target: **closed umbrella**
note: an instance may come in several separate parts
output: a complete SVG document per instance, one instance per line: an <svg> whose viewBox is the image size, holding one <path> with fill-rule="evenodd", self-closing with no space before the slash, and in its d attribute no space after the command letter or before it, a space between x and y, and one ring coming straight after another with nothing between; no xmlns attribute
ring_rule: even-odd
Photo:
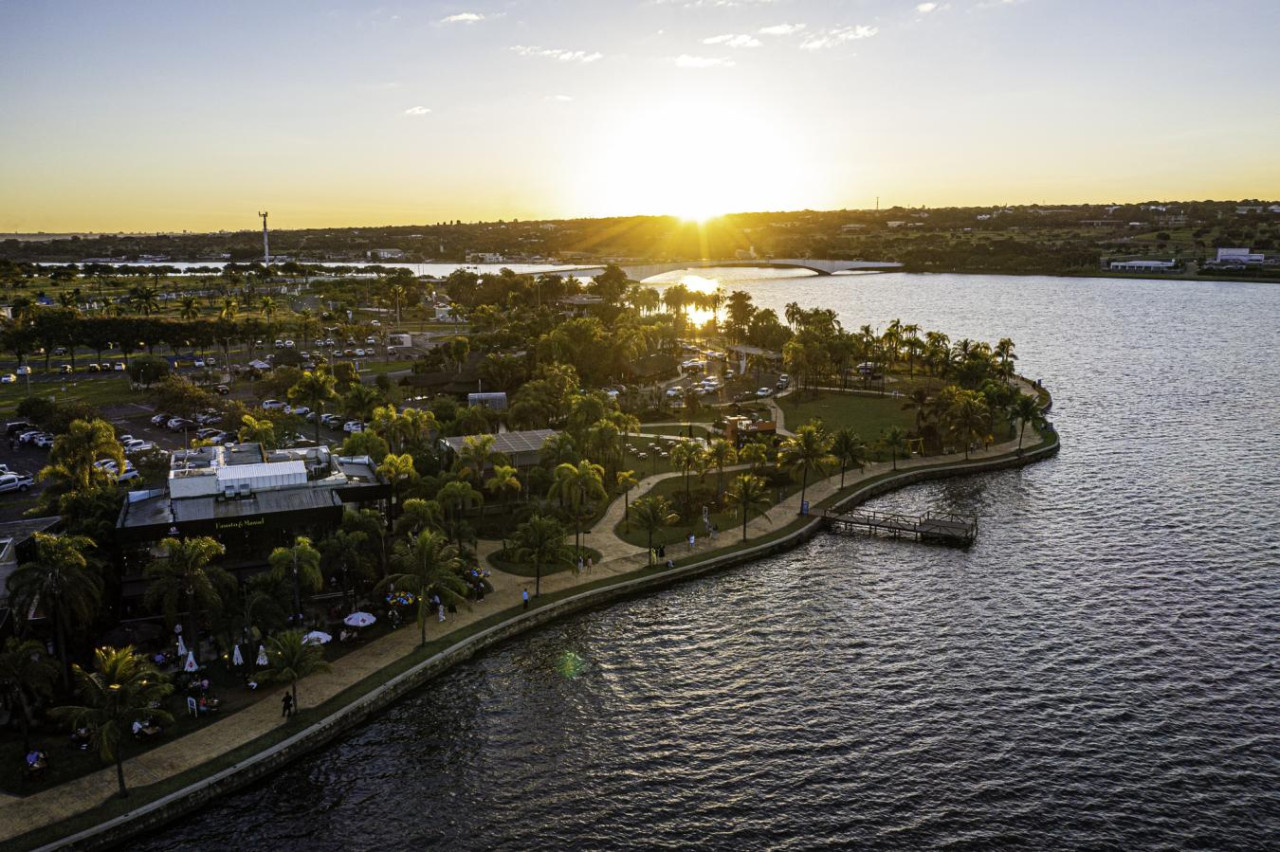
<svg viewBox="0 0 1280 852"><path fill-rule="evenodd" d="M188 650L185 645L183 638L179 634L177 641L177 652L179 657L186 656L188 652Z"/></svg>
<svg viewBox="0 0 1280 852"><path fill-rule="evenodd" d="M349 626L354 627L366 627L375 623L377 619L372 614L365 612L354 612L344 618L344 623Z"/></svg>
<svg viewBox="0 0 1280 852"><path fill-rule="evenodd" d="M188 652L186 661L183 667L186 672L194 672L198 670L198 665L193 652Z"/></svg>
<svg viewBox="0 0 1280 852"><path fill-rule="evenodd" d="M260 645L256 661L256 665L260 667L265 667L269 665L269 659L264 645Z"/></svg>
<svg viewBox="0 0 1280 852"><path fill-rule="evenodd" d="M321 631L311 631L303 637L302 644L325 644L331 641L332 637L331 635Z"/></svg>
<svg viewBox="0 0 1280 852"><path fill-rule="evenodd" d="M232 658L232 664L236 667L244 666L244 661L240 646L238 644L234 646Z"/></svg>

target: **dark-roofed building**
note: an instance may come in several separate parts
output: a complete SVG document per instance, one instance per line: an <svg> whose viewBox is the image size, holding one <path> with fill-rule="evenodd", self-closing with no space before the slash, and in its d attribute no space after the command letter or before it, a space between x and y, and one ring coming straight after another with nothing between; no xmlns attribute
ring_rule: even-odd
<svg viewBox="0 0 1280 852"><path fill-rule="evenodd" d="M48 532L62 522L60 516L52 516L10 521L0 523L0 632L6 632L13 626L10 624L11 614L8 607L8 580L20 564L30 560L33 556L34 545L32 540L36 532Z"/></svg>
<svg viewBox="0 0 1280 852"><path fill-rule="evenodd" d="M259 444L244 444L206 447L173 453L167 488L128 493L117 522L116 537L125 569L125 596L132 597L142 593L141 572L155 544L166 537L210 536L220 542L228 551L220 563L230 570L256 570L264 567L273 548L290 545L298 534L317 539L339 526L347 504L373 504L391 494L369 457L339 457L323 446L265 452Z"/></svg>
<svg viewBox="0 0 1280 852"><path fill-rule="evenodd" d="M494 435L493 451L502 453L510 460L510 464L517 468L528 468L539 464L542 447L550 436L556 434L556 430L546 429L498 433ZM440 439L440 446L450 462L461 451L467 440L483 437L479 435L449 437Z"/></svg>

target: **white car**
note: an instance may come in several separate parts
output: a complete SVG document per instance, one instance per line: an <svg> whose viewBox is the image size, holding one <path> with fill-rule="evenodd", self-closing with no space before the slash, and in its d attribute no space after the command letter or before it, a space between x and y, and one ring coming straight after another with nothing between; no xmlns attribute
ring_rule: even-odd
<svg viewBox="0 0 1280 852"><path fill-rule="evenodd" d="M765 387L757 388L756 396L761 398L768 397L773 391L769 388Z"/></svg>
<svg viewBox="0 0 1280 852"><path fill-rule="evenodd" d="M377 342L377 338L373 336L368 336L365 340L366 345L375 345Z"/></svg>
<svg viewBox="0 0 1280 852"><path fill-rule="evenodd" d="M12 473L0 474L0 493L12 491L26 492L34 483L34 479L30 474Z"/></svg>
<svg viewBox="0 0 1280 852"><path fill-rule="evenodd" d="M356 420L352 420L345 423L343 427L344 431L351 434L363 432L365 429L365 425L363 422Z"/></svg>
<svg viewBox="0 0 1280 852"><path fill-rule="evenodd" d="M150 419L151 424L155 426L162 426L170 420L174 416L167 413L158 413Z"/></svg>
<svg viewBox="0 0 1280 852"><path fill-rule="evenodd" d="M280 349L284 347L284 341L281 339L275 339L274 344L275 348Z"/></svg>
<svg viewBox="0 0 1280 852"><path fill-rule="evenodd" d="M193 361L193 367L203 369L206 365L205 359L198 358Z"/></svg>
<svg viewBox="0 0 1280 852"><path fill-rule="evenodd" d="M261 406L262 410L284 410L286 407L286 403L278 400L268 399L263 402Z"/></svg>
<svg viewBox="0 0 1280 852"><path fill-rule="evenodd" d="M31 367L27 365L22 365L17 368L17 372L18 376L29 375L32 373Z"/></svg>
<svg viewBox="0 0 1280 852"><path fill-rule="evenodd" d="M127 369L125 362L115 362L113 369L114 371L123 372Z"/></svg>
<svg viewBox="0 0 1280 852"><path fill-rule="evenodd" d="M291 414L304 417L311 413L311 410L308 406L302 405L292 407Z"/></svg>
<svg viewBox="0 0 1280 852"><path fill-rule="evenodd" d="M155 445L153 442L135 439L121 442L123 449L126 454L134 454L149 451L155 449Z"/></svg>
<svg viewBox="0 0 1280 852"><path fill-rule="evenodd" d="M285 348L290 349L294 348L295 344L293 340L285 340L284 342Z"/></svg>
<svg viewBox="0 0 1280 852"><path fill-rule="evenodd" d="M48 433L43 433L32 439L32 444L37 447L44 448L51 448L55 440L55 435Z"/></svg>
<svg viewBox="0 0 1280 852"><path fill-rule="evenodd" d="M95 462L95 467L105 470L115 475L116 481L121 482L127 481L138 478L139 474L132 462L126 460L123 473L118 473L118 467L115 461L111 459L105 459Z"/></svg>
<svg viewBox="0 0 1280 852"><path fill-rule="evenodd" d="M365 350L361 348L357 348L359 349L354 350L355 357L365 357Z"/></svg>
<svg viewBox="0 0 1280 852"><path fill-rule="evenodd" d="M16 383L17 379L16 375L12 373L8 373L6 374L0 375L0 384Z"/></svg>

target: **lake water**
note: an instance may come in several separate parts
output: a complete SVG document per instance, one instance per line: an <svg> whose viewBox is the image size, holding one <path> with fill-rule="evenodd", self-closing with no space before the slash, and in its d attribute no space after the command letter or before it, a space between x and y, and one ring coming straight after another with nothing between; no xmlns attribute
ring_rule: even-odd
<svg viewBox="0 0 1280 852"><path fill-rule="evenodd" d="M1251 284L901 275L830 277L724 270L721 283L778 310L788 301L837 308L845 327L882 326L894 317L961 338L1016 340L1021 372L1050 386L1063 452L1026 470L918 486L877 501L877 506L956 509L981 515L979 540L969 551L824 535L794 552L569 619L494 649L445 675L331 747L157 835L142 849L637 849L663 847L808 849L844 846L892 849L1258 849L1277 845L1280 827L1280 468L1277 460L1280 286Z"/></svg>

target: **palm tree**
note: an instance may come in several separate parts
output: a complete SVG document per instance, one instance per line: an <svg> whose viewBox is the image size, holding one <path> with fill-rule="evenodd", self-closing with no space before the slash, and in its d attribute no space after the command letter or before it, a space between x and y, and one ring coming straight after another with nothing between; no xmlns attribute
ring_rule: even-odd
<svg viewBox="0 0 1280 852"><path fill-rule="evenodd" d="M460 478L466 480L473 485L479 485L485 468L507 463L507 456L494 450L495 436L488 434L466 436L461 447L458 451L454 466L454 473Z"/></svg>
<svg viewBox="0 0 1280 852"><path fill-rule="evenodd" d="M461 545L460 535L458 529L458 521L462 513L471 508L483 505L483 494L464 481L453 481L447 483L437 492L436 499L445 511L449 532L449 537L454 540L456 544Z"/></svg>
<svg viewBox="0 0 1280 852"><path fill-rule="evenodd" d="M770 496L771 489L763 478L743 473L734 479L727 496L729 503L740 508L742 512L742 541L747 542L747 526L750 512L755 509L762 509L767 518L767 509L772 503Z"/></svg>
<svg viewBox="0 0 1280 852"><path fill-rule="evenodd" d="M807 480L811 471L823 473L836 462L831 454L832 440L816 424L805 424L797 429L794 435L786 439L781 446L779 456L779 465L789 468L793 477L802 479L801 504L803 509L807 487Z"/></svg>
<svg viewBox="0 0 1280 852"><path fill-rule="evenodd" d="M398 507L400 494L403 486L417 481L419 476L415 468L413 457L407 453L397 455L388 453L383 459L376 472L390 484L393 510L388 513L390 521L394 521L394 515Z"/></svg>
<svg viewBox="0 0 1280 852"><path fill-rule="evenodd" d="M953 430L958 434L965 448L965 459L969 458L970 446L976 440L981 441L990 417L990 412L985 399L980 393L973 391L961 390L955 396L950 415Z"/></svg>
<svg viewBox="0 0 1280 852"><path fill-rule="evenodd" d="M327 372L318 370L304 372L299 380L287 393L290 403L306 405L314 411L315 443L320 444L320 417L325 403L335 399L337 395L335 390L336 380Z"/></svg>
<svg viewBox="0 0 1280 852"><path fill-rule="evenodd" d="M467 586L461 575L463 564L457 549L438 533L428 530L405 542L397 543L391 562L397 570L380 582L377 588L382 592L393 587L414 593L418 598L417 619L420 630L420 645L426 645L425 628L428 616L428 597L436 594L444 604L465 603Z"/></svg>
<svg viewBox="0 0 1280 852"><path fill-rule="evenodd" d="M321 546L323 561L325 565L340 572L343 580L343 600L346 605L350 571L368 565L367 557L369 538L364 532L357 530L351 531L339 529L325 538Z"/></svg>
<svg viewBox="0 0 1280 852"><path fill-rule="evenodd" d="M572 561L572 552L564 543L566 531L559 521L552 517L540 514L535 514L516 528L512 536L512 544L515 557L517 561L534 564L535 570L535 597L540 595L540 581L543 566L547 566Z"/></svg>
<svg viewBox="0 0 1280 852"><path fill-rule="evenodd" d="M7 641L0 655L0 694L4 694L19 710L24 754L30 750L29 732L32 719L31 705L35 702L53 698L53 684L58 679L59 669L58 663L47 657L44 645L36 640L21 640L12 636Z"/></svg>
<svg viewBox="0 0 1280 852"><path fill-rule="evenodd" d="M149 608L161 610L168 625L172 627L184 611L191 613L196 627L200 626L200 615L215 616L222 608L223 602L235 592L236 580L222 568L209 564L215 559L225 553L225 547L213 538L203 536L192 538L180 539L169 537L162 540L160 544L167 552L167 557L153 560L143 571L149 582L144 601Z"/></svg>
<svg viewBox="0 0 1280 852"><path fill-rule="evenodd" d="M442 506L438 501L414 498L405 501L397 518L394 525L394 534L399 535L407 534L414 537L420 532L427 529L444 530L444 518Z"/></svg>
<svg viewBox="0 0 1280 852"><path fill-rule="evenodd" d="M654 534L664 528L673 525L678 521L678 517L672 510L671 502L666 498L656 495L650 495L637 500L631 509L632 515L637 525L647 533L647 541L650 554L650 564L652 564L653 538Z"/></svg>
<svg viewBox="0 0 1280 852"><path fill-rule="evenodd" d="M359 383L352 385L342 399L344 414L365 422L371 416L372 412L381 402L381 397L375 388Z"/></svg>
<svg viewBox="0 0 1280 852"><path fill-rule="evenodd" d="M686 501L690 501L690 484L689 475L691 470L699 465L699 457L703 452L691 442L681 441L674 445L670 451L670 461L673 467L679 468L683 471L686 489Z"/></svg>
<svg viewBox="0 0 1280 852"><path fill-rule="evenodd" d="M69 667L66 633L73 625L86 626L92 623L101 601L103 587L98 572L90 570L84 552L95 545L90 539L80 536L60 536L37 532L34 536L34 559L19 566L9 578L7 587L13 611L24 614L30 613L37 605L54 624L58 653L62 663L64 684L69 686Z"/></svg>
<svg viewBox="0 0 1280 852"><path fill-rule="evenodd" d="M931 401L926 390L922 388L915 388L909 395L907 401L900 407L905 411L914 411L915 415L916 434L921 435L923 428L924 420L931 407Z"/></svg>
<svg viewBox="0 0 1280 852"><path fill-rule="evenodd" d="M272 321L279 310L279 306L272 296L263 296L259 301L259 311L269 324Z"/></svg>
<svg viewBox="0 0 1280 852"><path fill-rule="evenodd" d="M172 692L172 687L145 656L136 654L132 645L121 649L105 647L95 650L93 672L87 672L78 665L74 667L77 692L84 704L55 707L51 714L58 720L68 722L72 731L85 727L90 733L90 741L105 762L115 762L120 797L128 796L120 744L135 722L157 722L168 725L174 720L170 714L159 708L160 702Z"/></svg>
<svg viewBox="0 0 1280 852"><path fill-rule="evenodd" d="M257 418L247 414L242 416L242 426L238 431L237 437L241 443L260 443L263 448L268 450L275 449L276 445L275 427L273 422L266 418Z"/></svg>
<svg viewBox="0 0 1280 852"><path fill-rule="evenodd" d="M518 477L516 468L506 465L497 465L492 469L493 476L484 482L486 490L498 497L504 510L509 495L513 494L518 495L522 489L522 485Z"/></svg>
<svg viewBox="0 0 1280 852"><path fill-rule="evenodd" d="M629 491L638 484L638 478L635 470L629 470L625 471L619 471L616 475L616 483L619 490L623 493L624 499L624 518L625 530L629 532L630 526L629 495Z"/></svg>
<svg viewBox="0 0 1280 852"><path fill-rule="evenodd" d="M195 320L199 315L199 310L198 301L195 296L187 295L181 298L179 312L179 317L184 320Z"/></svg>
<svg viewBox="0 0 1280 852"><path fill-rule="evenodd" d="M724 492L724 472L726 467L735 464L738 458L736 450L729 442L723 439L713 441L705 454L707 459L717 470L718 475L717 486L717 494L721 496Z"/></svg>
<svg viewBox="0 0 1280 852"><path fill-rule="evenodd" d="M759 469L768 462L768 450L764 444L756 441L746 443L737 451L739 462L750 464L752 475L757 474Z"/></svg>
<svg viewBox="0 0 1280 852"><path fill-rule="evenodd" d="M863 467L866 449L865 444L858 433L850 428L846 427L838 430L833 434L832 452L839 461L841 470L840 491L844 486L845 472L849 466Z"/></svg>
<svg viewBox="0 0 1280 852"><path fill-rule="evenodd" d="M1037 398L1031 395L1020 393L1010 408L1011 416L1019 421L1019 438L1017 452L1021 455L1024 432L1027 425L1032 425L1034 430L1044 426L1046 420Z"/></svg>
<svg viewBox="0 0 1280 852"><path fill-rule="evenodd" d="M590 500L603 499L607 496L603 483L605 473L603 467L583 458L577 466L567 463L557 466L553 473L554 480L548 495L551 498L559 498L562 504L567 503L574 520L575 540L575 548L581 556L581 523L585 510Z"/></svg>
<svg viewBox="0 0 1280 852"><path fill-rule="evenodd" d="M115 474L94 465L100 460L110 459L115 462L117 470L123 470L126 463L123 449L116 438L114 428L104 420L95 418L91 421L77 420L72 422L67 432L55 439L50 455L50 464L39 473L40 479L53 478L62 481L69 491L89 491L115 484Z"/></svg>
<svg viewBox="0 0 1280 852"><path fill-rule="evenodd" d="M291 688L294 708L298 708L297 682L315 673L328 671L331 667L323 658L322 645L303 642L305 634L301 629L291 629L275 635L268 640L267 649L269 664L262 674L265 681L288 683Z"/></svg>
<svg viewBox="0 0 1280 852"><path fill-rule="evenodd" d="M140 285L130 289L128 296L129 304L140 313L147 317L161 309L156 288Z"/></svg>
<svg viewBox="0 0 1280 852"><path fill-rule="evenodd" d="M311 591L318 591L323 585L323 576L320 570L320 553L313 547L310 538L303 536L297 536L292 547L276 547L270 555L268 560L273 577L278 581L291 577L294 596L295 613L290 617L301 623L302 614L301 589L304 585Z"/></svg>
<svg viewBox="0 0 1280 852"><path fill-rule="evenodd" d="M907 451L907 432L900 426L893 426L883 432L879 443L891 452L892 462L892 469L896 471L896 459Z"/></svg>

